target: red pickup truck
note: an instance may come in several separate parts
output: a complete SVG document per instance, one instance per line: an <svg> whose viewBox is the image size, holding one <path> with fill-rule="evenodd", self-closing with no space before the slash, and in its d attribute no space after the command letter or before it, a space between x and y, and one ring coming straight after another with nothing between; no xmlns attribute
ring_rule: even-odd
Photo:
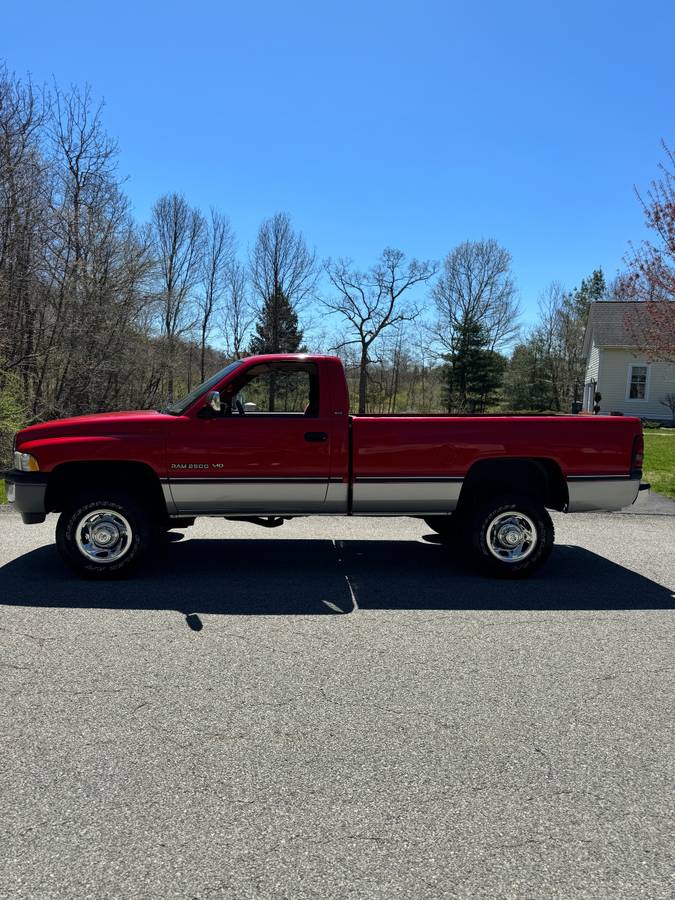
<svg viewBox="0 0 675 900"><path fill-rule="evenodd" d="M554 530L547 508L567 512L620 509L634 502L640 489L643 443L640 420L632 417L541 416L349 415L347 383L338 357L296 354L257 356L233 362L181 400L159 411L108 413L47 422L27 427L15 436L14 468L5 474L9 498L27 523L43 522L47 512L60 512L56 533L57 546L65 561L80 574L102 578L126 573L151 551L158 536L170 528L190 526L199 515L249 520L272 527L296 516L317 515L408 516L421 518L449 544L463 546L491 573L508 577L528 575L545 561L552 549Z"/></svg>

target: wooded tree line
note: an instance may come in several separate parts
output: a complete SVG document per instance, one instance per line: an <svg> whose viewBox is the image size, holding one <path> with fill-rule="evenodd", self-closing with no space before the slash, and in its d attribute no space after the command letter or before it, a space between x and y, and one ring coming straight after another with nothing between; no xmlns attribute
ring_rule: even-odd
<svg viewBox="0 0 675 900"><path fill-rule="evenodd" d="M234 238L227 218L213 209L207 218L174 193L157 200L149 224L135 223L116 168L117 147L103 128L101 113L89 90L38 89L1 71L0 78L0 411L5 434L19 423L101 409L158 405L197 382L203 373L222 365L223 353L210 348L209 337L224 312L220 299L228 295L227 315L235 318L226 330L234 342L246 324L237 318L242 307L242 273L234 253Z"/></svg>
<svg viewBox="0 0 675 900"><path fill-rule="evenodd" d="M585 360L582 354L586 324L591 303L608 299L609 293L602 270L596 270L575 289L567 293L558 283L552 283L540 298L538 322L524 341L516 343L505 375L504 392L514 410L553 411L572 411L573 404L582 400L585 365Z"/></svg>
<svg viewBox="0 0 675 900"><path fill-rule="evenodd" d="M319 260L284 212L263 221L250 251L242 254L229 219L221 210L200 211L179 194L168 193L157 200L148 223L135 222L117 167L117 146L104 129L101 108L88 90L37 87L2 70L0 78L0 428L6 449L8 437L22 423L98 410L161 406L192 388L227 361L250 353L310 351L338 352L344 359L355 408L361 412L535 410L568 410L579 395L582 372L581 347L589 302L611 296L599 269L569 293L554 283L542 298L538 325L523 339L510 254L494 240L468 241L451 250L441 264L408 258L401 249L389 248L365 271L346 258ZM644 207L658 240L634 251L626 274L613 289L617 296L632 291L651 303L673 288L674 247L672 169L665 166Z"/></svg>

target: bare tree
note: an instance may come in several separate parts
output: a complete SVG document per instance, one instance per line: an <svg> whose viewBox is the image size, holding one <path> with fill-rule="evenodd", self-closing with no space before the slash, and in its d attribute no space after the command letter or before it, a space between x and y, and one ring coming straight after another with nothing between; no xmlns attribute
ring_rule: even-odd
<svg viewBox="0 0 675 900"><path fill-rule="evenodd" d="M166 343L168 378L167 393L169 401L173 399L174 389L176 340L194 325L194 316L190 304L193 291L203 271L205 219L199 210L190 207L184 197L175 193L161 197L154 206L152 216L154 248L158 268L160 320L162 333Z"/></svg>
<svg viewBox="0 0 675 900"><path fill-rule="evenodd" d="M95 102L89 89L62 92L54 87L48 122L51 181L48 240L43 269L48 276L40 325L42 353L35 391L34 416L41 415L45 396L50 398L49 413L77 412L109 406L125 389L119 378L120 361L126 359L128 332L136 327L136 318L145 300L146 281L150 264L146 234L133 224L128 203L117 178L117 146L104 129L101 116L102 105Z"/></svg>
<svg viewBox="0 0 675 900"><path fill-rule="evenodd" d="M660 402L663 406L670 410L673 419L673 423L675 426L675 393L670 392L666 394Z"/></svg>
<svg viewBox="0 0 675 900"><path fill-rule="evenodd" d="M630 270L617 281L615 293L618 299L644 302L639 312L630 309L625 316L626 324L636 343L649 359L675 362L675 151L662 142L665 158L659 165L660 175L653 181L645 197L638 195L651 237L636 247L632 246L626 259Z"/></svg>
<svg viewBox="0 0 675 900"><path fill-rule="evenodd" d="M245 355L251 328L256 317L256 311L252 305L248 294L247 267L237 260L233 260L228 268L225 278L225 297L220 317L220 323L219 327L223 337L225 352L229 358L238 359Z"/></svg>
<svg viewBox="0 0 675 900"><path fill-rule="evenodd" d="M158 245L156 231L135 225L117 171L117 147L103 127L102 108L88 88L46 91L13 77L0 66L0 439L27 421L94 410L135 407L162 402L162 379L167 368L164 324L158 329L158 272L153 257ZM184 340L182 327L191 323L188 307L195 294L190 292L177 328L173 329L175 358L183 366L191 355L198 358L199 344ZM168 257L178 258L179 245L169 248ZM174 295L183 282L174 276Z"/></svg>
<svg viewBox="0 0 675 900"><path fill-rule="evenodd" d="M205 380L205 368L206 346L215 315L219 307L227 287L228 275L234 262L235 239L229 220L223 214L212 208L206 229L203 259L203 292L199 300L200 364L201 381Z"/></svg>
<svg viewBox="0 0 675 900"><path fill-rule="evenodd" d="M509 252L492 239L473 242L464 242L451 251L444 260L442 271L433 289L433 296L438 314L433 333L442 348L450 351L454 346L456 332L466 327L468 322L479 322L486 336L488 350L499 350L518 333L518 305L516 299L516 289L511 274L511 257Z"/></svg>
<svg viewBox="0 0 675 900"><path fill-rule="evenodd" d="M276 294L283 295L294 308L312 293L316 285L317 271L315 254L309 250L301 233L294 231L288 215L284 213L278 213L261 223L251 256L250 265L251 287L260 306Z"/></svg>
<svg viewBox="0 0 675 900"><path fill-rule="evenodd" d="M46 100L43 92L35 89L31 83L23 84L0 65L0 465L8 462L13 432L20 427L29 406L40 349L37 334L42 293L38 288L42 254L46 233L44 226L48 183L48 168L40 153L40 133L46 117Z"/></svg>
<svg viewBox="0 0 675 900"><path fill-rule="evenodd" d="M411 376L409 383L407 405L409 410L417 409L421 412L427 412L435 408L440 399L435 396L437 392L437 380L434 376L434 363L438 357L430 343L428 330L422 322L416 324L414 332L411 336L411 346L413 361Z"/></svg>
<svg viewBox="0 0 675 900"><path fill-rule="evenodd" d="M570 395L573 384L573 372L578 360L570 359L576 348L571 346L570 324L564 315L565 291L560 282L552 281L538 297L539 322L528 337L528 344L534 351L540 363L539 382L539 393L546 396L546 406L555 409L562 409L565 399Z"/></svg>
<svg viewBox="0 0 675 900"><path fill-rule="evenodd" d="M301 348L303 335L298 316L299 305L314 291L317 277L315 254L308 249L302 234L294 231L287 214L279 213L261 224L250 260L251 285L257 309L256 329L251 342L252 353L296 352ZM274 410L276 390L276 380L273 374L269 382L269 409Z"/></svg>
<svg viewBox="0 0 675 900"><path fill-rule="evenodd" d="M37 288L47 230L44 226L48 209L49 175L48 166L41 153L41 131L47 118L48 104L44 91L36 90L30 81L23 84L0 65L0 301L2 308L0 319L0 363L4 373L11 372L11 380L17 379L24 391L29 391L37 363L36 330L41 297Z"/></svg>
<svg viewBox="0 0 675 900"><path fill-rule="evenodd" d="M327 309L342 316L349 325L349 335L340 345L356 344L359 349L359 370L358 413L366 413L367 399L368 369L370 360L369 353L374 341L387 329L404 322L414 320L421 312L416 305L406 302L408 298L404 296L415 285L426 282L435 274L436 268L432 262L412 260L406 264L404 252L386 247L377 263L367 272L361 272L353 268L349 260L325 261L324 268L336 296L322 301Z"/></svg>

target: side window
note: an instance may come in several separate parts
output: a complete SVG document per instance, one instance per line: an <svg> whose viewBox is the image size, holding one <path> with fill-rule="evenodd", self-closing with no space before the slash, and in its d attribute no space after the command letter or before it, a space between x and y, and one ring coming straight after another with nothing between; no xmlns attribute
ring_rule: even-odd
<svg viewBox="0 0 675 900"><path fill-rule="evenodd" d="M318 392L318 377L314 365L308 364L299 366L294 364L286 365L264 364L250 368L235 384L231 405L231 414L236 415L242 412L246 415L259 416L283 415L318 416L319 411ZM230 404L226 398L225 406Z"/></svg>
<svg viewBox="0 0 675 900"><path fill-rule="evenodd" d="M631 366L630 370L629 391L629 395L628 399L633 399L642 400L646 399L647 370L647 366Z"/></svg>

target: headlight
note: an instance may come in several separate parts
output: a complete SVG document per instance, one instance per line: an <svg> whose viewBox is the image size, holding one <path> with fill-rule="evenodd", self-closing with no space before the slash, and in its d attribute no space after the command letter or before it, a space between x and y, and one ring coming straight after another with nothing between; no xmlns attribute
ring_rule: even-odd
<svg viewBox="0 0 675 900"><path fill-rule="evenodd" d="M17 470L25 472L35 472L39 471L39 465L36 459L31 454L14 451L14 466Z"/></svg>

